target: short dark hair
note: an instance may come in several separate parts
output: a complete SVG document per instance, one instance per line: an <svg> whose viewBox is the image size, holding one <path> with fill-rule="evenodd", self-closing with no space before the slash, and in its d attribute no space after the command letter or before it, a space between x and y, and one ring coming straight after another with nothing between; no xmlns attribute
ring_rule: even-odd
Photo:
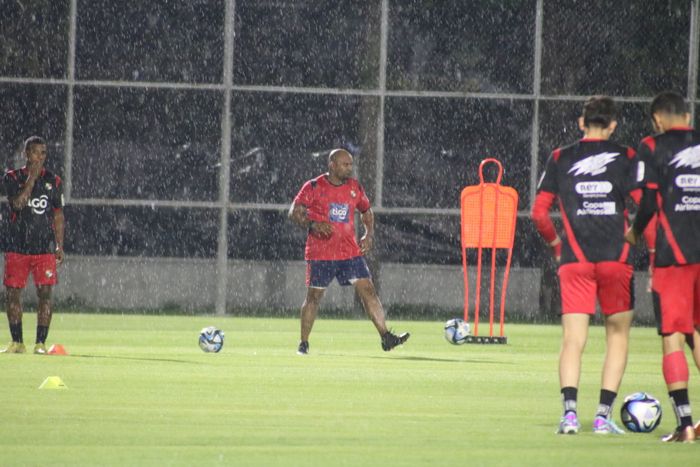
<svg viewBox="0 0 700 467"><path fill-rule="evenodd" d="M651 115L662 113L673 115L684 115L688 112L684 97L677 93L672 91L665 91L655 96L651 104Z"/></svg>
<svg viewBox="0 0 700 467"><path fill-rule="evenodd" d="M617 117L617 108L613 99L606 96L593 96L587 99L583 107L582 117L583 117L585 127L589 127L594 126L603 128L607 128Z"/></svg>
<svg viewBox="0 0 700 467"><path fill-rule="evenodd" d="M31 136L25 140L23 147L24 152L27 153L32 145L46 145L46 141L41 137L37 136Z"/></svg>

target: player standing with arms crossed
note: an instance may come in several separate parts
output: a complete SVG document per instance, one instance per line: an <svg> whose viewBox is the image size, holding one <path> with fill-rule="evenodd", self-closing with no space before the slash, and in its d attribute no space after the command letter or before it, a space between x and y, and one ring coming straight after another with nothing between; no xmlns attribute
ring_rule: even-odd
<svg viewBox="0 0 700 467"><path fill-rule="evenodd" d="M661 439L666 442L695 442L700 426L693 428L688 391L689 370L684 351L686 341L696 351L693 335L700 327L700 133L689 127L690 117L683 97L673 92L664 92L655 97L651 105L651 116L657 135L645 138L639 146L640 167L638 179L643 188L643 194L634 224L626 234L626 239L634 245L654 213L658 214L655 261L652 280L652 291L658 330L662 338L663 357L662 370L677 420L677 429Z"/></svg>
<svg viewBox="0 0 700 467"><path fill-rule="evenodd" d="M21 295L30 273L33 275L38 297L36 340L34 354L46 354L45 344L51 320L51 289L57 282L57 265L63 261L64 219L61 179L43 167L48 153L46 142L38 136L32 136L25 141L23 151L27 161L26 166L6 173L3 180L9 203L9 218L6 229L7 241L5 256L4 284L6 288L6 309L12 341L1 353L24 353L26 349L23 340Z"/></svg>
<svg viewBox="0 0 700 467"><path fill-rule="evenodd" d="M635 186L636 155L634 150L609 140L617 125L615 103L610 97L592 97L587 100L578 123L585 136L576 143L554 150L547 162L532 212L532 218L540 234L553 249L556 258L561 264L559 268L562 302L562 343L559 364L559 374L564 413L556 433L575 434L581 429L577 414L577 395L580 376L582 355L587 339L590 316L595 313L596 296L605 318L606 352L603 368L599 404L593 424L593 432L601 434L624 434L611 418L611 408L615 400L627 362L629 332L633 316L633 269L630 263L629 246L623 239L628 224L625 200ZM549 211L558 197L565 234L561 240L549 216Z"/></svg>
<svg viewBox="0 0 700 467"><path fill-rule="evenodd" d="M308 231L305 253L307 294L301 309L301 338L297 353L301 355L309 354L309 336L316 317L320 302L328 285L336 278L341 286L354 285L366 312L380 334L382 349L387 352L409 339L409 332L397 336L387 329L382 305L378 297L363 255L372 249L374 233L374 218L369 201L362 187L356 179L352 178L353 156L345 149L335 149L329 155L328 172L306 182L294 199L289 212L289 219ZM359 211L365 231L358 246L355 234L355 210Z"/></svg>

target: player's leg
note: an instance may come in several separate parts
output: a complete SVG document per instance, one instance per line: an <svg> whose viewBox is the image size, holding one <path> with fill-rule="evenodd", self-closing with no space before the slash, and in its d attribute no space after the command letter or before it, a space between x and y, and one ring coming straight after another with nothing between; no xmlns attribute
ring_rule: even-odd
<svg viewBox="0 0 700 467"><path fill-rule="evenodd" d="M51 299L53 286L57 283L56 259L54 254L44 254L42 255L33 255L31 267L38 299L36 338L34 350L35 354L46 354L47 350L45 344L48 334L52 316Z"/></svg>
<svg viewBox="0 0 700 467"><path fill-rule="evenodd" d="M377 330L381 338L381 343L383 351L389 351L399 345L402 345L410 336L408 332L397 335L388 330L385 320L385 313L371 278L370 271L364 258L362 256L339 262L339 268L337 278L340 285L348 285L353 284L365 311Z"/></svg>
<svg viewBox="0 0 700 467"><path fill-rule="evenodd" d="M12 342L0 352L5 353L25 353L25 346L23 342L22 314L22 308L21 299L22 289L6 286L5 295L6 309Z"/></svg>
<svg viewBox="0 0 700 467"><path fill-rule="evenodd" d="M693 316L694 328L694 332L691 339L689 339L696 367L700 370L700 273L696 273L696 278L694 286ZM696 268L700 268L700 265L695 265ZM700 429L700 422L697 427Z"/></svg>
<svg viewBox="0 0 700 467"><path fill-rule="evenodd" d="M562 336L559 365L560 387L564 396L564 416L569 412L576 412L577 394L565 394L567 388L575 389L578 388L580 376L582 355L587 341L590 315L586 313L567 313L562 315Z"/></svg>
<svg viewBox="0 0 700 467"><path fill-rule="evenodd" d="M563 413L557 433L564 434L576 434L580 427L577 416L577 400L582 356L587 340L590 315L595 312L595 286L594 267L592 263L571 263L560 266L559 271L562 305L562 336L559 363L560 390L563 404Z"/></svg>
<svg viewBox="0 0 700 467"><path fill-rule="evenodd" d="M693 308L693 312L694 332L691 339L693 356L696 366L700 371L700 271L696 271L695 280ZM700 437L700 421L698 421L695 426L696 437ZM700 269L700 265L694 265L694 268Z"/></svg>
<svg viewBox="0 0 700 467"><path fill-rule="evenodd" d="M694 442L696 437L692 421L692 416L688 390L689 371L684 352L686 334L676 332L672 334L663 336L663 372L669 396L676 416L677 424L676 430L661 439L666 442Z"/></svg>
<svg viewBox="0 0 700 467"><path fill-rule="evenodd" d="M597 292L598 298L605 320L606 342L606 352L602 372L599 402L595 416L593 428L594 432L600 434L621 434L625 432L618 427L610 416L626 367L628 354L629 334L633 317L633 269L631 265L617 262L602 262L596 264L596 276L598 283Z"/></svg>
<svg viewBox="0 0 700 467"><path fill-rule="evenodd" d="M320 261L312 260L307 262L306 269L306 282L307 290L305 300L301 307L300 314L301 329L300 332L300 341L297 352L300 356L308 354L309 348L309 336L316 318L320 303L327 287L335 276L336 261Z"/></svg>
<svg viewBox="0 0 700 467"><path fill-rule="evenodd" d="M605 319L606 343L606 352L602 374L602 382L601 387L605 390L611 391L617 393L626 367L627 361L630 328L633 318L633 312L630 310L609 315Z"/></svg>
<svg viewBox="0 0 700 467"><path fill-rule="evenodd" d="M45 344L48 334L52 316L51 303L52 289L52 285L42 285L37 287L38 304L37 315L37 320L36 339L34 353L41 354L46 354L46 349Z"/></svg>
<svg viewBox="0 0 700 467"><path fill-rule="evenodd" d="M694 278L690 274L691 270L685 266L672 266L655 269L653 280L653 290L655 311L660 320L658 324L660 333L662 337L663 359L662 369L664 378L677 421L677 429L661 439L666 442L694 442L696 437L693 425L688 390L689 371L684 351L687 337L694 332L692 311Z"/></svg>
<svg viewBox="0 0 700 467"><path fill-rule="evenodd" d="M354 287L362 303L364 310L374 325L380 335L384 335L388 331L386 326L384 310L372 281L368 278L354 280Z"/></svg>
<svg viewBox="0 0 700 467"><path fill-rule="evenodd" d="M410 336L408 332L397 335L391 332L386 326L384 310L373 283L370 278L363 278L353 281L355 289L363 305L365 311L377 330L381 338L381 343L383 351L389 351L399 345L402 345Z"/></svg>
<svg viewBox="0 0 700 467"><path fill-rule="evenodd" d="M25 346L23 342L22 315L22 308L21 297L22 291L26 284L30 269L30 265L28 256L14 253L5 253L5 260L4 281L5 289L5 300L6 312L12 340L8 346L0 351L3 353L25 353Z"/></svg>
<svg viewBox="0 0 700 467"><path fill-rule="evenodd" d="M301 354L307 354L309 346L308 344L309 336L316 318L320 303L325 291L323 288L308 287L305 300L301 308L300 318L301 318L301 333L300 343L298 351Z"/></svg>

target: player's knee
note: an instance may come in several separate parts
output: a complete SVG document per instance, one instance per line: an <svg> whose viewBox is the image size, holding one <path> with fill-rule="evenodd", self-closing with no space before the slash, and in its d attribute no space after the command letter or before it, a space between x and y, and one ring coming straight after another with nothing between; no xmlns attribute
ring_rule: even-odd
<svg viewBox="0 0 700 467"><path fill-rule="evenodd" d="M319 306L321 300L324 294L324 289L318 289L310 288L307 293L304 304L306 306Z"/></svg>
<svg viewBox="0 0 700 467"><path fill-rule="evenodd" d="M49 286L41 286L37 288L37 295L40 300L47 301L51 299L51 287Z"/></svg>
<svg viewBox="0 0 700 467"><path fill-rule="evenodd" d="M5 297L8 304L8 305L12 305L19 304L21 296L22 289L12 288L7 287L6 290Z"/></svg>

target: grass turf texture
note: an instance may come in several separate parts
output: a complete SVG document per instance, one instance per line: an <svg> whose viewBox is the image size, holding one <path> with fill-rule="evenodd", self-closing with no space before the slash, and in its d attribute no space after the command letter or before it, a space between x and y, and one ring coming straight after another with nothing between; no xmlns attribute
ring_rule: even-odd
<svg viewBox="0 0 700 467"><path fill-rule="evenodd" d="M443 340L441 322L392 322L396 331L411 330L412 336L406 345L388 353L381 351L378 337L368 321L318 320L311 338L311 355L295 356L299 321L290 319L256 318L56 314L48 342L64 344L70 356L0 355L1 412L0 465L371 465L614 465L695 465L700 453L700 445L664 445L658 438L676 424L663 386L659 339L651 328L633 328L628 369L620 392L621 396L643 389L661 399L665 413L660 428L651 434L629 434L618 437L593 435L590 428L597 403L603 351L603 328L592 327L584 360L579 396L579 413L584 430L577 436L554 435L560 414L557 364L560 334L559 326L506 325L509 345L450 345ZM197 346L198 330L212 324L226 331L226 342L220 354L204 354ZM61 376L68 390L41 390L37 388L47 376ZM698 373L692 366L691 396L697 416L700 412ZM26 314L25 336L33 335L36 315ZM613 410L618 421L620 399Z"/></svg>

